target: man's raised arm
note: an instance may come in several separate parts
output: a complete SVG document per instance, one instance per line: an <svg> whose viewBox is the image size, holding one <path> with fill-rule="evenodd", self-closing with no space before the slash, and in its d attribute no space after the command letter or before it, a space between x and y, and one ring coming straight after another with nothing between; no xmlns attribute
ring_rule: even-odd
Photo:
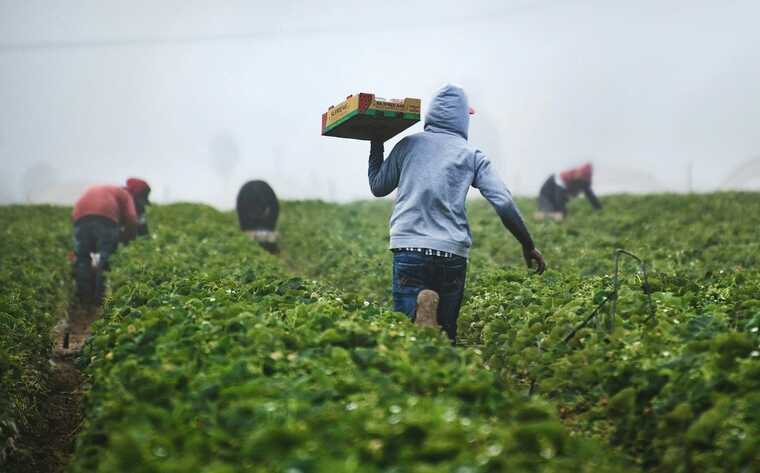
<svg viewBox="0 0 760 473"><path fill-rule="evenodd" d="M368 176L370 188L373 195L377 197L382 197L391 193L398 185L401 172L401 154L406 145L405 140L403 140L396 145L391 152L388 159L384 160L384 142L377 140L372 140L371 145L368 167Z"/></svg>

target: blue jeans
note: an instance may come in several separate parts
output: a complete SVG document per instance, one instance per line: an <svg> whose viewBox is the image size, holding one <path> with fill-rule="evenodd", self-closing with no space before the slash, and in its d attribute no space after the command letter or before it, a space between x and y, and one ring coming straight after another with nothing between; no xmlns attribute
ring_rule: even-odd
<svg viewBox="0 0 760 473"><path fill-rule="evenodd" d="M103 273L108 267L108 259L116 250L120 235L120 226L116 223L107 218L99 216L86 216L74 222L74 239L76 259L76 272L77 294L80 302L99 304L102 300L105 290L105 278ZM90 253L99 253L100 257L97 267L93 269Z"/></svg>
<svg viewBox="0 0 760 473"><path fill-rule="evenodd" d="M452 342L456 342L457 321L464 291L467 265L467 259L456 255L452 257L430 256L414 251L395 251L393 257L393 301L395 310L407 314L413 322L415 318L417 296L422 289L429 289L437 292L440 298L437 314L437 320Z"/></svg>

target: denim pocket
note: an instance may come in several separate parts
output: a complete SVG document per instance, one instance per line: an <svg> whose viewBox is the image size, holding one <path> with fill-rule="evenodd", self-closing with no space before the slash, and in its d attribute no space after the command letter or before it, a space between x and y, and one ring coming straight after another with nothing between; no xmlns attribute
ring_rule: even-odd
<svg viewBox="0 0 760 473"><path fill-rule="evenodd" d="M442 273L439 280L442 293L447 294L459 292L463 290L465 284L467 265L467 260L463 258L460 260L453 260L442 266Z"/></svg>
<svg viewBox="0 0 760 473"><path fill-rule="evenodd" d="M424 272L425 267L424 264L414 263L394 262L394 290L401 290L404 288L415 288L417 289L425 287Z"/></svg>

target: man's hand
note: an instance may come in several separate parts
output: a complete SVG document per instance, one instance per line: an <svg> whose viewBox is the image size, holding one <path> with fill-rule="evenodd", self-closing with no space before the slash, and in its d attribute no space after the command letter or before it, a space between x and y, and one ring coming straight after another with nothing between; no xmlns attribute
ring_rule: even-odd
<svg viewBox="0 0 760 473"><path fill-rule="evenodd" d="M546 264L542 255L540 251L536 248L529 250L524 248L523 253L526 263L529 268L533 268L535 263L536 267L535 272L538 274L542 274L546 268Z"/></svg>

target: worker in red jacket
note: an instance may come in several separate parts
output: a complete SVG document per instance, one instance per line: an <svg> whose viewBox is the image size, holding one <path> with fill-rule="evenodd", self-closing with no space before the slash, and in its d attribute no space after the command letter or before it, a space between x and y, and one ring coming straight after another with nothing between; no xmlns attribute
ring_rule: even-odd
<svg viewBox="0 0 760 473"><path fill-rule="evenodd" d="M538 199L537 218L552 218L556 220L563 220L567 215L567 204L570 199L576 197L582 192L595 210L601 210L601 204L591 188L593 168L590 162L581 166L561 172L559 175L553 174L543 183Z"/></svg>
<svg viewBox="0 0 760 473"><path fill-rule="evenodd" d="M77 297L82 304L101 304L105 289L105 280L103 272L108 266L108 260L115 251L120 240L129 241L137 235L138 219L134 196L129 188L109 185L99 185L88 188L76 203L72 213L75 246Z"/></svg>

